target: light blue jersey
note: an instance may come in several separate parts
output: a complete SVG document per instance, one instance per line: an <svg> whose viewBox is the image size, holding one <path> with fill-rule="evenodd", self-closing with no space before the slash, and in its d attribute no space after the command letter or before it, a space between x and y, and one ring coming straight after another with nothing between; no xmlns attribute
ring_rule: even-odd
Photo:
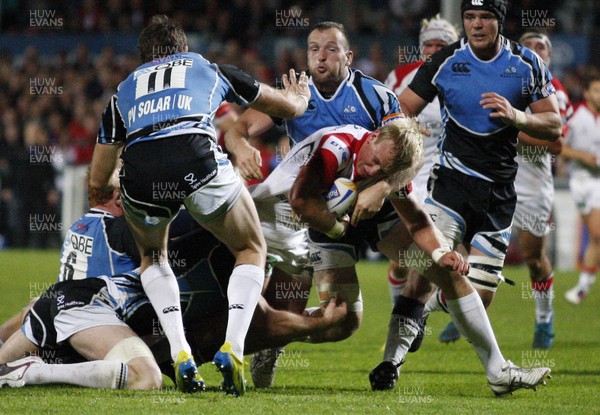
<svg viewBox="0 0 600 415"><path fill-rule="evenodd" d="M133 236L123 221L119 221L112 215L100 209L92 209L71 225L65 238L62 248L60 271L58 281L78 279L93 278L102 275L113 275L127 272L139 267L139 257Z"/></svg>
<svg viewBox="0 0 600 415"><path fill-rule="evenodd" d="M218 108L224 100L242 105L247 105L257 99L260 93L260 84L255 80L232 65L219 65L209 62L197 53L185 52L158 59L141 65L121 83L105 109L98 134L98 142L102 144L112 144L125 143L129 146L134 143L185 134L204 134L216 141L215 132L212 121Z"/></svg>
<svg viewBox="0 0 600 415"><path fill-rule="evenodd" d="M308 137L320 129L327 127L332 127L349 124L357 125L372 131L381 126L384 117L391 114L400 112L398 101L394 93L380 82L363 74L358 70L350 69L348 77L340 84L336 92L330 98L325 98L317 89L310 78L309 83L311 95L308 107L305 113L299 117L285 121L286 129L292 146Z"/></svg>
<svg viewBox="0 0 600 415"><path fill-rule="evenodd" d="M539 56L530 50L500 35L500 49L496 56L487 61L479 60L471 50L466 38L442 49L419 69L409 88L429 103L437 95L440 100L444 128L439 145L441 151L438 164L487 181L513 182L517 171L516 150L518 130L497 118L490 118L491 109L484 109L480 103L483 92L494 92L507 99L513 107L523 111L533 102L547 97L555 92L550 73Z"/></svg>

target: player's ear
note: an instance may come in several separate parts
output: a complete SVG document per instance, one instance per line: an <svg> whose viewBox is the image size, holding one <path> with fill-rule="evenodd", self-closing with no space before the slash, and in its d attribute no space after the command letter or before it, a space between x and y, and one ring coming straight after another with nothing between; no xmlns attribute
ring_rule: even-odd
<svg viewBox="0 0 600 415"><path fill-rule="evenodd" d="M118 188L116 188L113 192L113 199L117 207L120 208L122 207L122 202L120 189Z"/></svg>
<svg viewBox="0 0 600 415"><path fill-rule="evenodd" d="M349 67L350 66L351 66L353 59L353 52L350 50L345 53L347 58L347 61L345 65Z"/></svg>

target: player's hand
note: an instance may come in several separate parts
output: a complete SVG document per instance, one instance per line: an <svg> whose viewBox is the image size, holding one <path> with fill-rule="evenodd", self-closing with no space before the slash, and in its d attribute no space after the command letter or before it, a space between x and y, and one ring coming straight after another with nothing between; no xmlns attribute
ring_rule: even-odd
<svg viewBox="0 0 600 415"><path fill-rule="evenodd" d="M355 227L359 221L369 219L379 212L389 192L383 192L378 183L386 183L382 181L359 192L356 204L355 205L350 223Z"/></svg>
<svg viewBox="0 0 600 415"><path fill-rule="evenodd" d="M517 121L517 110L509 103L507 99L496 93L492 92L482 93L482 99L480 103L484 109L489 109L493 110L490 115L491 118L500 118L505 123L509 125L515 126Z"/></svg>
<svg viewBox="0 0 600 415"><path fill-rule="evenodd" d="M327 326L333 325L337 323L346 317L347 313L347 307L345 302L340 302L338 305L336 298L332 297L329 302L327 306L323 311L323 315L322 319L325 321Z"/></svg>
<svg viewBox="0 0 600 415"><path fill-rule="evenodd" d="M468 262L462 255L455 251L450 251L442 256L438 261L438 265L443 268L450 270L455 271L462 275L467 275L469 271L470 267Z"/></svg>
<svg viewBox="0 0 600 415"><path fill-rule="evenodd" d="M304 71L302 71L299 77L296 77L296 73L294 69L289 69L289 77L285 73L282 77L282 79L284 90L284 94L289 97L296 96L300 97L299 102L300 100L299 109L295 114L295 118L301 115L306 111L311 94L308 84L308 77Z"/></svg>
<svg viewBox="0 0 600 415"><path fill-rule="evenodd" d="M263 180L263 175L260 168L262 165L262 159L259 151L254 147L249 144L247 140L241 140L233 151L231 151L232 163L237 169L241 177L246 181L255 180Z"/></svg>
<svg viewBox="0 0 600 415"><path fill-rule="evenodd" d="M583 153L580 161L589 166L590 167L595 168L593 169L600 167L600 155L592 154L594 153L588 153L586 151L584 155Z"/></svg>

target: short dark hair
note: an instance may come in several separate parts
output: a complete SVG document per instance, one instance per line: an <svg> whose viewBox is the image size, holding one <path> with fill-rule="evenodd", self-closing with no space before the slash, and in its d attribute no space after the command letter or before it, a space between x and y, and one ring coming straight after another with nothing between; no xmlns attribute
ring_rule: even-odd
<svg viewBox="0 0 600 415"><path fill-rule="evenodd" d="M183 52L187 44L187 38L181 26L176 22L170 19L165 15L155 15L141 33L138 42L138 49L140 58L144 63L159 58Z"/></svg>
<svg viewBox="0 0 600 415"><path fill-rule="evenodd" d="M345 48L349 50L350 49L348 35L345 28L343 24L337 22L329 21L323 21L325 22L320 22L314 25L310 33L314 32L316 30L322 31L331 29L335 29L339 30L342 34L345 40Z"/></svg>

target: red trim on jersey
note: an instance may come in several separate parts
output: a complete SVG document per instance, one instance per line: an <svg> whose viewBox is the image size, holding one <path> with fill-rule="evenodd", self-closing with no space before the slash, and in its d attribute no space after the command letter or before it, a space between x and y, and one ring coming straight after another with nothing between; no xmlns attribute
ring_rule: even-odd
<svg viewBox="0 0 600 415"><path fill-rule="evenodd" d="M367 131L360 139L349 133L334 133L323 136L316 151L321 157L323 161L323 170L321 173L321 183L324 188L329 188L338 176L339 165L337 156L332 151L323 148L323 144L332 137L335 137L343 141L349 150L349 154L350 162L354 164L355 156L360 150L366 138L364 137L371 133Z"/></svg>
<svg viewBox="0 0 600 415"><path fill-rule="evenodd" d="M588 105L587 100L586 102L585 100L581 102L580 106L583 106L588 109L590 113L594 116L596 122L600 114L600 112L592 108Z"/></svg>
<svg viewBox="0 0 600 415"><path fill-rule="evenodd" d="M418 62L413 62L405 65L396 67L394 70L396 81L391 90L394 91L399 87L405 77L413 71L421 66L425 61L416 61Z"/></svg>
<svg viewBox="0 0 600 415"><path fill-rule="evenodd" d="M221 104L217 110L215 115L215 119L217 119L224 116L234 110L230 103L224 102L226 103Z"/></svg>

